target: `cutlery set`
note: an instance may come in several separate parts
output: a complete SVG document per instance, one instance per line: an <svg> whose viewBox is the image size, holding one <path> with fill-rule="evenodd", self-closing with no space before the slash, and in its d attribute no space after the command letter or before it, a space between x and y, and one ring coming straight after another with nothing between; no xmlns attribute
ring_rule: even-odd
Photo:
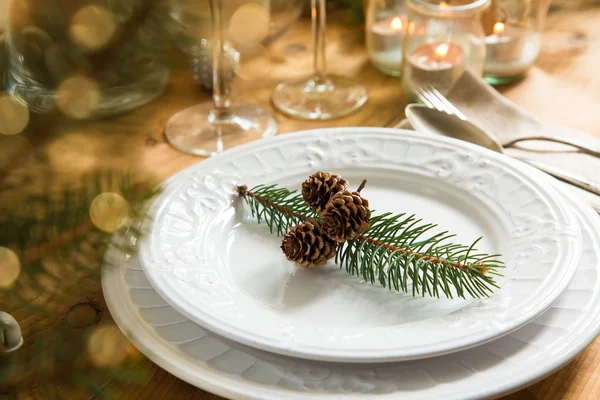
<svg viewBox="0 0 600 400"><path fill-rule="evenodd" d="M548 134L540 134L533 136L523 136L511 139L502 143L490 132L487 132L468 120L467 116L465 115L434 87L421 87L416 91L416 95L423 104L409 104L405 109L406 118L417 131L424 133L442 135L473 143L499 153L504 153L504 148L512 146L518 142L533 140L554 142L572 146L589 155L600 158L600 152L595 150L589 143L584 143L575 139ZM523 157L516 157L521 161L534 167L558 179L600 197L600 184L578 176L565 170ZM598 213L600 210L594 207Z"/></svg>

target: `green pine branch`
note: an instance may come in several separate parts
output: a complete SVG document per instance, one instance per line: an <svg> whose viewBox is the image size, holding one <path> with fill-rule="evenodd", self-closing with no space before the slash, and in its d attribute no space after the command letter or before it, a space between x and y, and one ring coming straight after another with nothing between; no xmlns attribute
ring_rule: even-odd
<svg viewBox="0 0 600 400"><path fill-rule="evenodd" d="M127 204L127 216L122 229L127 229L136 236L144 234L139 231L140 221L145 218L145 204L157 194L156 186L149 180L142 180L131 173L110 171L102 171L83 177L77 185L59 185L54 190L55 184L50 181L39 196L28 196L22 201L17 201L0 208L0 247L14 252L20 260L20 276L14 283L0 292L0 300L4 297L15 300L22 306L34 308L42 313L48 302L39 304L26 297L22 293L41 293L52 298L53 302L66 303L72 291L64 290L69 283L76 283L99 275L105 252L109 246L120 246L116 244L110 244L111 233L100 230L92 221L90 208L93 201L103 193L117 193ZM57 289L48 290L48 285Z"/></svg>
<svg viewBox="0 0 600 400"><path fill-rule="evenodd" d="M414 215L386 213L371 217L369 230L358 239L346 241L338 247L335 260L338 265L352 275L357 276L373 284L378 284L391 290L409 292L415 295L439 297L441 293L449 298L457 297L465 298L467 293L474 298L489 297L498 286L494 278L500 276L499 270L505 267L498 255L490 255L477 251L476 246L480 239L469 245L455 244L449 240L455 236L446 231L434 234L429 232L438 225L423 222ZM268 186L260 185L248 191L244 186L238 187L238 192L249 206L253 217L269 226L270 232L281 236L292 226L307 220L319 221L320 217L307 206L299 193L274 185Z"/></svg>
<svg viewBox="0 0 600 400"><path fill-rule="evenodd" d="M51 180L42 186L39 195L10 193L14 201L0 205L0 266L7 249L17 254L20 264L20 273L15 281L7 287L6 281L0 282L0 305L3 311L12 312L24 308L46 318L57 316L57 320L38 334L25 336L25 344L21 349L6 356L0 363L0 392L16 391L34 384L42 393L46 387L50 397L58 379L68 386L88 387L90 393L97 393L108 380L131 380L135 373L140 376L146 374L145 366L137 365L125 376L120 367L127 366L134 355L126 357L121 363L110 368L96 365L89 352L89 333L95 329L97 321L87 321L85 326L70 325L68 315L74 302L98 294L101 268L114 268L120 260L105 256L108 249L131 253L134 245L128 240L111 240L113 234L122 234L124 238L139 237L145 234L139 227L146 216L146 206L158 193L154 180L124 171L102 170L81 178L77 185L66 185ZM127 212L122 224L107 232L100 229L92 218L91 205L98 196L107 193L117 193L127 204ZM0 184L0 193L9 193L9 189Z"/></svg>

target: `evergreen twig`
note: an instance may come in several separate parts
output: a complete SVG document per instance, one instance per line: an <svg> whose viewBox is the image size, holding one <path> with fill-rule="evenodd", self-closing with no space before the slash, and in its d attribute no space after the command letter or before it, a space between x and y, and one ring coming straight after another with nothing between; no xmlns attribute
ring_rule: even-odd
<svg viewBox="0 0 600 400"><path fill-rule="evenodd" d="M440 292L449 298L458 297L464 298L467 293L474 298L489 297L498 286L493 277L501 275L498 270L505 267L498 255L490 255L478 252L475 247L481 238L468 246L453 243L448 240L455 236L446 232L427 234L437 225L425 223L413 215L385 213L371 217L369 230L357 239L347 241L338 248L335 260L341 268L345 268L349 274L360 277L373 284L377 283L391 290L410 292L415 295L440 297ZM282 236L292 226L304 221L319 223L321 219L305 203L301 195L296 192L274 185L268 186L260 185L250 190L245 186L237 186L238 194L245 199L254 218L267 224L271 232Z"/></svg>
<svg viewBox="0 0 600 400"><path fill-rule="evenodd" d="M114 267L118 261L104 256L109 248L131 253L133 244L128 241L111 241L111 233L102 231L95 225L90 212L91 203L103 193L116 193L127 203L128 211L124 225L118 231L138 238L145 233L138 228L146 217L146 205L158 192L152 179L143 179L131 173L110 170L101 171L82 177L77 186L62 185L49 182L43 190L43 196L24 194L24 199L0 206L0 262L7 248L18 256L20 263L20 274L14 283L0 287L0 304L4 311L15 313L24 308L46 318L63 311L76 300L98 293L98 277L102 266L109 268ZM72 326L65 320L59 321L39 334L27 336L24 347L0 360L0 392L14 391L31 386L33 381L39 388L67 375L76 386L81 386L83 379L91 373L98 374L98 380L115 379L110 368L98 368L89 357L87 329ZM93 393L98 389L95 384L89 387Z"/></svg>

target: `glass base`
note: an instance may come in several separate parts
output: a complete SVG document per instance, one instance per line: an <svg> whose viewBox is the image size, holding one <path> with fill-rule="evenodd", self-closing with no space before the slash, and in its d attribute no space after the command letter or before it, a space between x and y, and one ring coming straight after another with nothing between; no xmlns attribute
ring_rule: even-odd
<svg viewBox="0 0 600 400"><path fill-rule="evenodd" d="M122 84L115 86L103 86L100 81L100 100L93 112L86 119L95 119L116 116L142 106L154 100L163 93L169 83L169 70L165 65L158 64L146 74L142 74L126 84ZM49 88L31 79L25 79L17 74L17 70L7 72L7 92L28 106L31 112L42 113L52 112L56 105L57 93L55 89Z"/></svg>
<svg viewBox="0 0 600 400"><path fill-rule="evenodd" d="M367 91L365 87L347 78L328 75L326 79L321 81L313 77L300 80L286 81L279 84L273 92L272 99L274 106L283 113L298 118L312 120L325 120L343 116L351 113L364 105L368 97Z"/></svg>
<svg viewBox="0 0 600 400"><path fill-rule="evenodd" d="M394 77L401 77L402 75L402 70L392 69L388 69L383 67L375 66L378 70L386 75Z"/></svg>
<svg viewBox="0 0 600 400"><path fill-rule="evenodd" d="M224 115L218 115L212 102L207 102L190 107L180 111L171 117L165 126L165 135L168 142L176 148L193 154L205 156L212 156L232 147L242 144L246 142L272 136L278 132L278 123L275 117L266 109L257 105L242 103L233 105L228 113Z"/></svg>
<svg viewBox="0 0 600 400"><path fill-rule="evenodd" d="M514 83L521 80L525 78L525 73L514 76L500 77L492 75L483 75L483 79L488 83L491 85L496 86Z"/></svg>

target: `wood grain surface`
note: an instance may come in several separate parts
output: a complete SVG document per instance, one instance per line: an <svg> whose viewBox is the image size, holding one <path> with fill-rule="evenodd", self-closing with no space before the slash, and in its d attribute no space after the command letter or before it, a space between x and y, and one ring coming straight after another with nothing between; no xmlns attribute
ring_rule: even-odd
<svg viewBox="0 0 600 400"><path fill-rule="evenodd" d="M181 109L211 99L195 85L184 56L172 50L167 57L171 66L171 81L165 93L155 101L132 112L115 118L91 122L75 122L61 121L59 129L49 133L44 145L48 152L44 157L33 160L20 160L26 168L10 178L34 188L36 175L51 170L67 182L82 173L101 167L131 167L152 173L162 180L203 159L176 151L165 142L163 128L168 118ZM523 81L498 89L506 96L543 119L580 129L600 138L600 7L575 10L555 11L549 16L541 55L536 65ZM366 106L353 115L332 121L312 122L296 120L277 114L283 134L297 130L336 126L384 126L400 120L405 103L399 79L382 75L368 62L361 32L344 24L343 16L330 18L327 52L330 70L355 77L368 86L370 97ZM234 97L261 104L274 111L269 101L274 86L282 80L310 73L312 65L310 42L310 22L302 20L261 55L243 63L241 77L234 84ZM600 338L592 345L572 362L543 380L506 397L506 400L529 399L600 399ZM79 301L55 309L52 315L39 315L34 311L7 304L0 304L0 309L12 314L22 325L26 343L35 342L36 337L50 331L70 318L86 321L91 325L112 324L98 281L91 282L92 290L79 293ZM133 382L116 378L102 383L110 398L135 399L220 399L173 377L130 347L134 365L146 367L148 373L141 381ZM65 399L88 399L90 394L83 389L76 390L63 383L64 376L30 377L24 370L22 376L14 377L10 390L0 384L0 397L24 399L44 399L46 395L38 386L49 385ZM10 147L15 138L1 137L0 154ZM88 334L89 327L69 331L73 335ZM116 375L127 373L128 366L116 371ZM88 366L84 372L93 375L94 368Z"/></svg>

